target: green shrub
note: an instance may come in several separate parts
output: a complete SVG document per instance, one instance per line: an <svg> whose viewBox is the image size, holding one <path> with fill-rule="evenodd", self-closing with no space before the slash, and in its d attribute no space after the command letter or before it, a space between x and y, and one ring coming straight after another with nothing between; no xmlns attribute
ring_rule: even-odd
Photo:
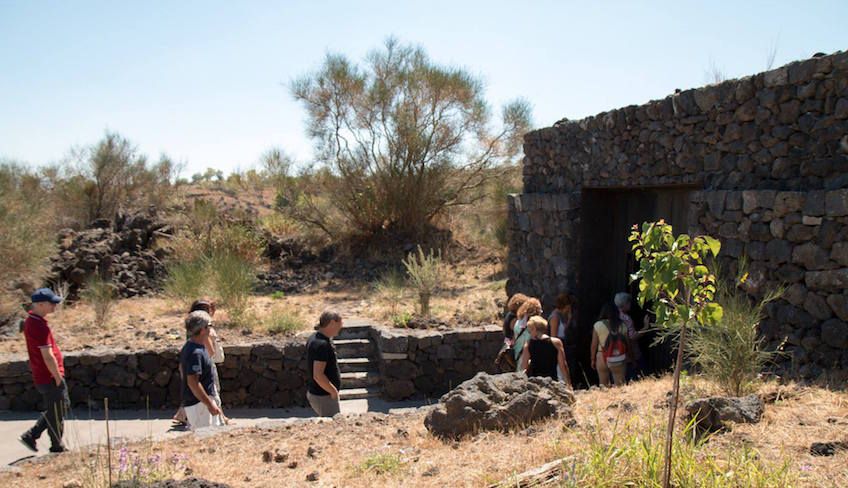
<svg viewBox="0 0 848 488"><path fill-rule="evenodd" d="M412 314L406 311L397 314L393 314L391 317L392 324L396 327L403 328L407 327L412 318Z"/></svg>
<svg viewBox="0 0 848 488"><path fill-rule="evenodd" d="M403 274L397 268L392 268L381 276L374 286L375 291L379 298L389 304L390 314L393 316L397 314L397 307L403 301L406 296L407 290L407 283Z"/></svg>
<svg viewBox="0 0 848 488"><path fill-rule="evenodd" d="M423 316L430 316L430 298L437 291L442 268L441 253L433 253L432 249L427 255L419 245L417 254L411 253L402 261L407 271L410 281L418 292L420 311Z"/></svg>
<svg viewBox="0 0 848 488"><path fill-rule="evenodd" d="M188 262L177 262L173 263L167 267L167 277L164 284L164 288L166 295L183 303L188 306L199 297L205 295L207 292L208 275L206 265L203 261L192 261Z"/></svg>
<svg viewBox="0 0 848 488"><path fill-rule="evenodd" d="M269 296L273 299L278 300L285 298L285 294L283 291L279 290L274 292Z"/></svg>
<svg viewBox="0 0 848 488"><path fill-rule="evenodd" d="M103 327L107 325L117 298L115 284L96 275L89 280L81 294L82 299L91 305L95 313L95 326L99 327Z"/></svg>
<svg viewBox="0 0 848 488"><path fill-rule="evenodd" d="M379 475L398 473L403 468L404 462L398 454L377 454L367 457L359 466L359 471L373 473Z"/></svg>
<svg viewBox="0 0 848 488"><path fill-rule="evenodd" d="M286 309L281 307L276 307L271 313L266 322L266 327L269 333L273 335L280 334L287 335L291 335L306 328L307 324L303 317Z"/></svg>
<svg viewBox="0 0 848 488"><path fill-rule="evenodd" d="M42 274L46 258L55 251L55 223L54 212L49 198L29 198L32 194L44 195L48 192L40 178L17 164L0 161L0 230L0 283L6 283L20 277L37 278Z"/></svg>
<svg viewBox="0 0 848 488"><path fill-rule="evenodd" d="M228 309L232 321L238 323L242 321L244 314L247 310L255 278L255 268L253 264L234 254L217 253L206 261L211 278L214 290L222 306Z"/></svg>
<svg viewBox="0 0 848 488"><path fill-rule="evenodd" d="M694 363L699 366L702 373L713 380L729 395L740 396L753 391L756 380L766 364L774 359L778 352L764 350L765 339L759 332L759 323L765 317L764 310L767 304L779 298L783 293L783 289L769 290L760 300L753 299L737 286L743 284L747 277L745 273L743 259L739 277L733 282L720 282L717 287L716 299L723 309L723 317L710 327L694 327L690 343L690 356Z"/></svg>

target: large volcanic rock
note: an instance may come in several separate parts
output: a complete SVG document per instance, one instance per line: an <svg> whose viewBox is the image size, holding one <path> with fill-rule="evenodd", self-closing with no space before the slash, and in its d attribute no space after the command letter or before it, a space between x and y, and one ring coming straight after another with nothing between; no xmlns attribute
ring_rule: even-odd
<svg viewBox="0 0 848 488"><path fill-rule="evenodd" d="M97 273L113 281L120 296L127 297L147 294L155 291L165 273L162 261L166 254L165 248L153 246L158 238L169 237L170 232L165 224L157 221L154 208L146 212L131 216L119 215L113 223L107 220L96 220L88 229L77 231L67 229L61 230L58 237L59 253L53 257L49 282L53 284L64 282L69 284L69 297L75 298L88 279Z"/></svg>
<svg viewBox="0 0 848 488"><path fill-rule="evenodd" d="M726 422L745 423L757 423L761 420L764 410L764 402L758 395L750 395L745 397L713 397L698 399L688 403L685 407L686 414L685 419L686 423L693 422L697 432L715 432L727 429Z"/></svg>
<svg viewBox="0 0 848 488"><path fill-rule="evenodd" d="M471 379L464 382L440 398L440 403L425 417L425 427L432 433L440 437L455 438L482 430L509 430L525 426L540 419L551 417L565 417L570 421L573 417L570 407L575 401L573 392L562 383L548 378L528 377L520 373L508 373L496 375L479 373Z"/></svg>

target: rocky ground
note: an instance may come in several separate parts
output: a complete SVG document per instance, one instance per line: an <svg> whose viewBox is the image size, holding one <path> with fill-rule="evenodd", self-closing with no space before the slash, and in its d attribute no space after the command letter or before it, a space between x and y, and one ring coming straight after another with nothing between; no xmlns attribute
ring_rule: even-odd
<svg viewBox="0 0 848 488"><path fill-rule="evenodd" d="M293 425L244 428L207 437L190 435L158 443L136 443L113 452L114 474L118 477L120 458L143 459L140 466L151 476L177 479L196 478L243 487L300 486L486 486L552 460L571 455L586 456L600 449L604 456L616 456L606 448L626 441L627 436L660 430L667 413L668 379L642 381L621 389L577 392L573 411L575 423L555 418L510 433L484 432L457 441L436 439L423 427L426 411L390 416L379 414L352 415L329 421L306 420ZM734 424L731 430L715 435L699 450L704 462L717 463L718 469L743 452L752 452L766 469L787 469L787 486L847 486L848 452L838 449L828 455L813 455L810 448L815 442L844 440L848 435L848 397L846 393L814 387L778 387L773 384L760 391L767 400L761 422L750 424ZM81 486L87 481L105 476L105 456L102 450L64 454L46 461L23 464L20 472L0 474L0 482L16 486ZM686 398L712 393L711 385L691 378L682 388ZM741 479L736 486L752 486ZM192 481L186 486L207 486ZM628 463L624 457L616 462Z"/></svg>

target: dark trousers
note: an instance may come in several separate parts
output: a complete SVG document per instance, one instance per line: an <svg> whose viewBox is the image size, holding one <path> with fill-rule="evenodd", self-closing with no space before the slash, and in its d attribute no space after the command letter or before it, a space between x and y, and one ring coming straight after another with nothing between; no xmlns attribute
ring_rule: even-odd
<svg viewBox="0 0 848 488"><path fill-rule="evenodd" d="M64 418L66 411L70 408L70 403L67 386L64 379L59 387L54 383L35 386L41 394L47 409L41 414L33 428L28 431L33 439L38 439L45 430L47 430L51 441L51 446L53 449L63 447L62 441Z"/></svg>

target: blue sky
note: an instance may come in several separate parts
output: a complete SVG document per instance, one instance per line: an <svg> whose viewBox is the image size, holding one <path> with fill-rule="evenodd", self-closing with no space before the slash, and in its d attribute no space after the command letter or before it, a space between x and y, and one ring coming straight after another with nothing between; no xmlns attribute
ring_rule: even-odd
<svg viewBox="0 0 848 488"><path fill-rule="evenodd" d="M326 52L341 52L358 61L390 35L423 46L435 61L464 66L484 79L492 106L522 96L533 104L535 125L547 126L564 117L575 119L613 108L661 98L677 89L704 85L712 65L731 78L765 70L770 51L776 48L775 67L816 53L848 49L848 1L573 2L511 1L317 1L308 2L20 1L0 0L0 157L38 165L62 160L71 147L95 143L107 130L120 132L154 159L163 152L187 164L185 176L212 166L227 171L255 167L260 155L271 146L279 146L304 161L311 157L311 143L305 135L303 110L292 99L286 85L294 78L319 66Z"/></svg>

